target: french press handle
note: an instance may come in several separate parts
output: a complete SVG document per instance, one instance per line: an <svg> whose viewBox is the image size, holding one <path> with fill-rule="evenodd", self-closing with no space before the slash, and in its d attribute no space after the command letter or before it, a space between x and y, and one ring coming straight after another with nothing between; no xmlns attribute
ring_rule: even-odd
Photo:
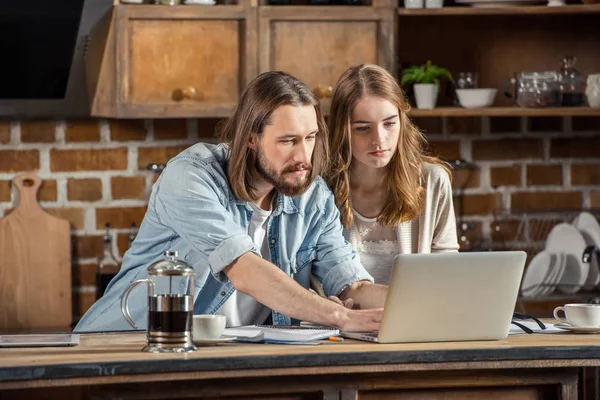
<svg viewBox="0 0 600 400"><path fill-rule="evenodd" d="M138 329L137 324L133 320L130 314L128 307L128 299L129 295L134 287L141 283L146 283L149 289L150 285L152 285L152 281L148 278L144 279L137 280L131 283L123 293L121 297L121 310L122 314L126 320L134 329Z"/></svg>

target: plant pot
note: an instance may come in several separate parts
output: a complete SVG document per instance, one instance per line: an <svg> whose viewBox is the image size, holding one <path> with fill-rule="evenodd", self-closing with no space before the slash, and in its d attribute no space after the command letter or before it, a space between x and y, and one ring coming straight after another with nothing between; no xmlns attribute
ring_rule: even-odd
<svg viewBox="0 0 600 400"><path fill-rule="evenodd" d="M434 109L437 101L438 93L438 87L434 84L413 84L416 103L418 109Z"/></svg>
<svg viewBox="0 0 600 400"><path fill-rule="evenodd" d="M407 9L416 9L423 8L424 6L424 0L404 0L404 7Z"/></svg>

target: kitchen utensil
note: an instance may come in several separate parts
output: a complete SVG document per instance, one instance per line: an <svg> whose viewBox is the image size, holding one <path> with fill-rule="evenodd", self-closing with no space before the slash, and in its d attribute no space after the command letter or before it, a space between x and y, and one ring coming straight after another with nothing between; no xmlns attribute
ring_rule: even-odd
<svg viewBox="0 0 600 400"><path fill-rule="evenodd" d="M515 103L521 107L529 107L533 108L542 107L553 107L560 106L562 102L562 93L560 87L557 73L553 71L547 71L543 72L524 72L516 73L515 76L505 83L504 88L505 96L515 99Z"/></svg>
<svg viewBox="0 0 600 400"><path fill-rule="evenodd" d="M164 251L166 259L157 261L148 267L148 278L136 280L125 289L121 298L121 311L126 320L135 329L139 328L131 317L128 308L128 298L131 291L135 286L141 283L147 283L148 297L147 312L148 318L147 329L147 344L142 351L158 353L170 353L189 352L198 350L193 343L193 333L192 329L194 292L194 271L192 267L177 258L177 252Z"/></svg>
<svg viewBox="0 0 600 400"><path fill-rule="evenodd" d="M25 173L14 178L13 183L18 189L20 198L17 206L11 213L0 220L0 329L17 329L63 327L69 330L72 320L71 246L69 222L53 216L41 209L36 198L42 180L33 173Z"/></svg>

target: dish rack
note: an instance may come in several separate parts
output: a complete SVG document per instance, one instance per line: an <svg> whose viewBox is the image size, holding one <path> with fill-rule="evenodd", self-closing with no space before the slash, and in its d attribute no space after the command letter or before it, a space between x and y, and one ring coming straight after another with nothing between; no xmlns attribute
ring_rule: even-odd
<svg viewBox="0 0 600 400"><path fill-rule="evenodd" d="M491 226L491 250L521 250L527 253L526 267L525 271L534 257L545 248L546 239L554 227L561 223L571 224L575 218L583 212L591 213L596 219L600 221L600 209L580 209L576 210L555 210L533 211L504 210L496 211ZM538 286L550 289L541 292L551 292L543 295L524 296L523 292L533 289L520 287L518 301L521 312L525 312L525 302L550 302L554 301L577 302L582 302L600 304L600 284L588 290L583 289L574 293L562 293L556 289L560 286L562 288L575 285L560 283L547 284L543 283ZM581 260L585 263L591 263L594 251L600 261L600 248L596 245L586 245L585 249L581 255Z"/></svg>

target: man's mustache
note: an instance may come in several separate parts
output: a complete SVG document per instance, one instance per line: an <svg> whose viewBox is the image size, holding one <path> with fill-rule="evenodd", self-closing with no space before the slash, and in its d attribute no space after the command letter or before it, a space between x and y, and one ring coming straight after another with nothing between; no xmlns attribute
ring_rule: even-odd
<svg viewBox="0 0 600 400"><path fill-rule="evenodd" d="M304 170L310 171L312 167L312 165L310 164L302 163L298 163L298 164L288 167L287 167L281 172L285 173L294 172Z"/></svg>

